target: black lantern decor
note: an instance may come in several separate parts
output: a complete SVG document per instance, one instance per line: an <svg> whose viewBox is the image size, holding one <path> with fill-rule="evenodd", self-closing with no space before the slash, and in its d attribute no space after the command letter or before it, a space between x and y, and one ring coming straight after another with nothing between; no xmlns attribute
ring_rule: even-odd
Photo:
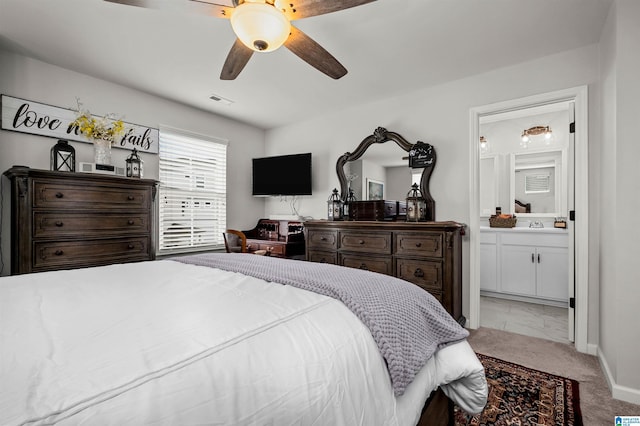
<svg viewBox="0 0 640 426"><path fill-rule="evenodd" d="M136 149L134 148L131 155L126 159L126 177L141 178L143 177L143 162L140 158Z"/></svg>
<svg viewBox="0 0 640 426"><path fill-rule="evenodd" d="M65 140L60 140L50 149L50 167L52 171L62 171L75 172L75 149Z"/></svg>
<svg viewBox="0 0 640 426"><path fill-rule="evenodd" d="M344 202L343 209L343 219L348 221L351 217L352 209L354 208L354 204L353 203L357 200L351 188L349 188L348 192L348 196Z"/></svg>
<svg viewBox="0 0 640 426"><path fill-rule="evenodd" d="M328 220L342 220L343 216L343 203L337 189L334 188L331 195L327 201L328 205Z"/></svg>
<svg viewBox="0 0 640 426"><path fill-rule="evenodd" d="M421 192L418 188L418 185L414 183L411 188L407 195L406 201L407 205L407 222L415 222L422 221L426 220L426 201Z"/></svg>

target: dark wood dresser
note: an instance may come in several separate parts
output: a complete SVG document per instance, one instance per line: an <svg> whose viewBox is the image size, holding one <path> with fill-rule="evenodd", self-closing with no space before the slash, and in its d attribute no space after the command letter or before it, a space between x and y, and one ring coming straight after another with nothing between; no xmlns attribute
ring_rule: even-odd
<svg viewBox="0 0 640 426"><path fill-rule="evenodd" d="M148 260L152 260L156 257L153 242L153 203L156 191L156 181L98 174L44 171L15 166L4 173L11 180L11 274L18 274Z"/></svg>
<svg viewBox="0 0 640 426"><path fill-rule="evenodd" d="M467 321L462 314L462 251L461 236L464 232L465 225L454 222L418 222L342 221L318 221L304 221L306 248L306 259L310 261L331 263L349 267L364 269L397 277L418 285L436 297L456 320L463 325Z"/></svg>

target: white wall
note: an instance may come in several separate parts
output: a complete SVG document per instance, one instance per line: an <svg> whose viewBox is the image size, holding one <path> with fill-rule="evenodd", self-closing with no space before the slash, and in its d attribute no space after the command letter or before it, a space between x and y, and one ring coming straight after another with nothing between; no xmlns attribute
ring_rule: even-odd
<svg viewBox="0 0 640 426"><path fill-rule="evenodd" d="M412 180L411 169L405 166L398 166L394 167L385 167L386 177L386 181L385 185L386 199L400 201L404 201L411 188Z"/></svg>
<svg viewBox="0 0 640 426"><path fill-rule="evenodd" d="M640 146L637 135L637 128L640 109L640 89L637 72L640 67L640 51L637 44L640 39L640 3L635 0L617 0L612 6L600 44L601 57L602 115L603 119L602 138L599 155L602 172L600 214L601 229L600 272L600 317L599 344L600 356L613 390L613 396L640 404L640 329L638 325L637 309L640 302L639 268L637 256L640 232L633 219L640 209L640 169L637 162L640 157Z"/></svg>
<svg viewBox="0 0 640 426"><path fill-rule="evenodd" d="M640 303L640 268L638 264L638 243L640 239L640 231L638 227L628 227L629 220L640 211L640 173L638 163L640 156L640 145L638 137L638 120L640 116L640 84L638 80L638 70L640 70L640 3L636 0L619 0L618 5L617 70L616 109L617 122L616 127L617 149L616 169L617 175L616 184L616 237L618 245L616 290L616 305L612 311L618 313L618 341L614 343L618 353L618 374L615 379L619 386L636 389L636 403L640 403L640 331L638 320L637 310ZM603 205L603 220L609 220L609 210Z"/></svg>
<svg viewBox="0 0 640 426"><path fill-rule="evenodd" d="M599 192L601 204L608 206L616 206L616 191L610 189L616 187L616 174L615 170L616 154L615 110L616 64L616 4L614 3L611 9L604 29L600 44L601 60L600 64L602 100L602 131L601 140L607 142L601 145L597 152L601 169L601 176ZM605 220L601 223L599 239L600 243L600 271L599 308L600 316L599 339L600 349L607 361L610 374L616 374L617 362L612 352L615 346L616 339L615 304L616 276L615 261L617 249L615 231L615 219L611 220Z"/></svg>
<svg viewBox="0 0 640 426"><path fill-rule="evenodd" d="M77 96L92 113L100 115L111 112L124 115L125 121L157 128L160 124L228 140L228 227L244 229L252 228L260 217L264 217L264 199L251 197L251 158L264 155L264 130L160 98L48 64L0 49L0 93L65 108L75 108ZM23 165L39 169L49 169L49 152L56 139L8 131L0 130L0 173L15 165ZM10 271L10 217L9 213L10 187L7 178L2 177L2 186L4 199L0 234L5 276ZM145 163L145 178L158 179L158 155L140 154ZM77 161L93 162L92 144L71 142L75 149ZM127 150L113 149L112 163L124 165L125 158L131 153Z"/></svg>
<svg viewBox="0 0 640 426"><path fill-rule="evenodd" d="M362 163L362 176L361 176L363 188L362 194L362 198L359 199L364 200L368 199L369 192L368 183L367 179L371 179L383 183L383 199L387 198L386 177L386 173L384 167L379 165L374 162L365 160L360 160Z"/></svg>
<svg viewBox="0 0 640 426"><path fill-rule="evenodd" d="M334 112L289 126L268 130L266 137L266 150L268 154L278 154L293 151L312 151L314 156L314 195L304 200L300 214L317 218L325 218L326 201L331 189L339 185L334 168L338 157L347 151L353 151L360 141L380 126L399 133L410 142L423 141L434 145L437 155L437 162L430 183L430 192L436 203L436 220L452 220L469 223L469 159L468 144L470 130L468 124L469 108L582 85L589 85L591 125L597 129L597 117L598 45L593 45L445 84L415 91L404 95L343 110L337 106ZM463 313L469 315L469 245L467 236L463 245ZM597 323L597 317L589 319L590 341L595 342ZM597 274L592 283L595 287L589 294L597 294ZM599 139L591 134L590 143L597 144ZM267 214L276 207L267 202ZM344 78L357 78L349 74Z"/></svg>

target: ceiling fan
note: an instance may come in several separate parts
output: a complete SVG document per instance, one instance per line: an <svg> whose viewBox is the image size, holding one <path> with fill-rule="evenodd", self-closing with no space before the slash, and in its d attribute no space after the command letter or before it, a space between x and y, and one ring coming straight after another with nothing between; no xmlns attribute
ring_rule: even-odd
<svg viewBox="0 0 640 426"><path fill-rule="evenodd" d="M230 20L237 38L230 51L223 66L220 76L221 80L233 80L240 74L254 52L270 52L283 45L303 60L325 74L335 79L343 77L348 71L330 53L303 32L291 24L291 21L304 18L321 15L369 3L376 0L217 0L213 1L205 0L104 0L109 2L155 9L165 9L198 13Z"/></svg>

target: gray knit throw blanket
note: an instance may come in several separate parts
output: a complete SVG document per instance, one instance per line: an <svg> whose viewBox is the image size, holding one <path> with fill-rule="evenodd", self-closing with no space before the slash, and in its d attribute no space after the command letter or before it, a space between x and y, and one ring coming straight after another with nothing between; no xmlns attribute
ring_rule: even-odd
<svg viewBox="0 0 640 426"><path fill-rule="evenodd" d="M226 253L214 253L171 258L175 261L236 272L268 281L292 286L334 298L342 302L367 326L387 364L395 395L402 395L417 373L438 348L465 338L470 334L454 320L434 297L420 287L400 279L377 273L334 265L246 254Z"/></svg>

